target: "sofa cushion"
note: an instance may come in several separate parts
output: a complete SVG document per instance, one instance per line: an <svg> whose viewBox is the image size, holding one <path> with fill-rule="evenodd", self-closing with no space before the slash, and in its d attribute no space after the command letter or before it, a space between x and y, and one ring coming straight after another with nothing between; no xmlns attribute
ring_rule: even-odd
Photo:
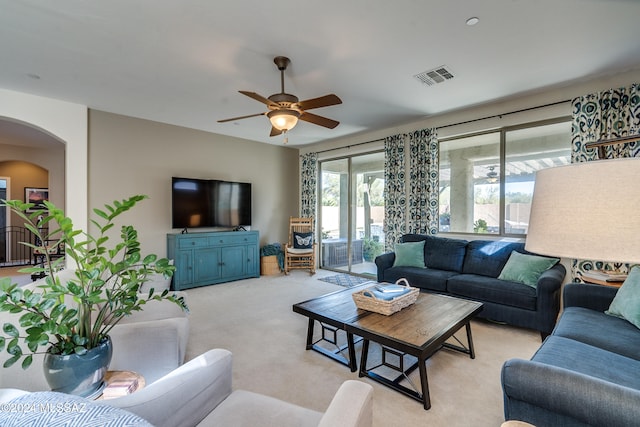
<svg viewBox="0 0 640 427"><path fill-rule="evenodd" d="M640 371L640 361L574 340L563 337L553 335L548 337L532 358L533 361L566 369L640 391L640 376L632 374Z"/></svg>
<svg viewBox="0 0 640 427"><path fill-rule="evenodd" d="M636 327L625 320L612 316L608 316L601 312L581 307L572 306L564 308L562 315L554 331L554 335L572 339L578 341L634 359L640 360L640 333Z"/></svg>
<svg viewBox="0 0 640 427"><path fill-rule="evenodd" d="M610 307L605 313L609 315L615 316L626 320L640 329L640 267L633 267L631 271L611 303Z"/></svg>
<svg viewBox="0 0 640 427"><path fill-rule="evenodd" d="M550 268L558 262L559 258L551 258L534 255L524 254L512 250L507 262L498 277L498 279L516 282L525 284L536 288L538 280L542 273Z"/></svg>
<svg viewBox="0 0 640 427"><path fill-rule="evenodd" d="M535 289L521 283L511 282L483 276L467 274L460 274L449 278L447 284L447 290L453 295L461 296L476 300L490 302L531 310L536 310L537 293Z"/></svg>
<svg viewBox="0 0 640 427"><path fill-rule="evenodd" d="M468 241L457 239L451 239L429 236L425 241L425 263L428 268L452 271L461 272L462 270L466 248Z"/></svg>
<svg viewBox="0 0 640 427"><path fill-rule="evenodd" d="M445 292L447 288L447 280L457 274L456 272L414 267L395 267L384 270L383 282L395 283L399 278L406 278L410 286L435 291Z"/></svg>
<svg viewBox="0 0 640 427"><path fill-rule="evenodd" d="M424 257L424 241L419 242L415 242L397 243L395 246L395 258L393 267L416 267L425 268Z"/></svg>
<svg viewBox="0 0 640 427"><path fill-rule="evenodd" d="M468 242L466 240L458 239L445 238L427 235L411 234L407 234L401 237L401 242L412 242L425 241L424 252L424 261L427 268L442 270L461 272L464 260L466 247Z"/></svg>
<svg viewBox="0 0 640 427"><path fill-rule="evenodd" d="M301 427L308 426L317 426L322 418L322 413L305 408L271 397L243 390L236 390L202 421L201 426L235 426L242 427L265 426L276 426L280 427L295 426Z"/></svg>
<svg viewBox="0 0 640 427"><path fill-rule="evenodd" d="M497 278L504 267L512 251L515 250L522 253L527 253L524 249L524 243L499 241L476 240L468 243L464 262L462 272L466 274L477 274L490 277Z"/></svg>

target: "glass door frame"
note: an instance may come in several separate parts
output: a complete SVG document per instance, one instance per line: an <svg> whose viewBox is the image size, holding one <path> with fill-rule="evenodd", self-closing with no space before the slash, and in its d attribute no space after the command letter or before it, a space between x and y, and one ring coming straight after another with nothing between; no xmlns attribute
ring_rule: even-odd
<svg viewBox="0 0 640 427"><path fill-rule="evenodd" d="M357 209L354 205L357 201L357 180L354 179L353 163L353 159L358 157L378 154L382 156L381 160L384 164L384 150L379 149L355 154L320 160L318 169L319 173L317 188L318 196L317 208L318 240L320 249L319 253L320 267L327 270L367 277L371 276L368 274L361 274L353 272L353 241L356 237L358 224L355 223L354 215ZM323 165L326 163L339 161L346 160L346 166L347 182L345 186L348 190L346 195L347 199L347 211L346 215L347 225L346 237L347 243L347 262L346 266L332 267L323 265L325 247L322 243L323 225Z"/></svg>
<svg viewBox="0 0 640 427"><path fill-rule="evenodd" d="M352 263L351 255L352 245L352 208L352 193L351 188L352 184L351 169L351 156L340 157L332 158L319 161L318 198L318 227L320 254L320 268L343 273L351 273ZM347 262L346 269L341 266L335 267L327 267L322 264L325 258L323 241L322 236L323 214L323 164L331 162L341 161L346 159L347 181L346 188L348 189L347 194L347 237Z"/></svg>

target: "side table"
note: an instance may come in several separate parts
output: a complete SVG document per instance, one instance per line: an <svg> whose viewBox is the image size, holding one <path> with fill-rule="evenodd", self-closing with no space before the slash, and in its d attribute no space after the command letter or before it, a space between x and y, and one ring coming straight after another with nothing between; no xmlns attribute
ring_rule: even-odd
<svg viewBox="0 0 640 427"><path fill-rule="evenodd" d="M625 282L623 281L606 281L588 277L582 276L581 278L585 283L589 283L601 285L614 287L618 287L619 288Z"/></svg>
<svg viewBox="0 0 640 427"><path fill-rule="evenodd" d="M105 381L106 385L102 391L102 394L95 400L104 400L121 396L115 396L105 397L105 393L111 387L121 387L124 385L137 382L137 385L133 391L141 389L145 386L145 379L141 374L131 371L108 371L105 376ZM122 395L128 394L127 392Z"/></svg>

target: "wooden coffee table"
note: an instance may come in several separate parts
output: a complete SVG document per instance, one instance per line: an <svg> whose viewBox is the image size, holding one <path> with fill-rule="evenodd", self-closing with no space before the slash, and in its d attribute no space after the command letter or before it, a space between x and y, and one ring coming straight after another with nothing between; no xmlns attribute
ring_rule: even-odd
<svg viewBox="0 0 640 427"><path fill-rule="evenodd" d="M306 350L314 350L347 366L354 372L357 370L357 360L355 354L355 344L353 334L346 330L347 325L371 314L371 312L358 309L353 301L352 294L375 284L375 282L366 282L357 286L341 290L302 302L293 305L293 311L309 318L308 324ZM336 334L340 330L345 331L347 336L347 343L348 357L343 356L342 352L346 349L338 346ZM314 328L316 321L320 323L322 330L322 338L314 342ZM319 341L327 341L336 346L335 352L318 345ZM327 338L327 334L333 335Z"/></svg>
<svg viewBox="0 0 640 427"><path fill-rule="evenodd" d="M471 332L470 321L483 308L481 303L443 295L420 292L416 303L390 316L358 309L353 301L352 294L372 286L377 282L367 282L358 286L338 291L302 302L293 305L293 311L309 318L306 345L307 350L315 350L349 367L353 373L357 370L354 336L363 338L359 376L367 376L423 403L425 409L431 408L426 368L426 360L443 347L466 353L474 360L475 356ZM383 363L372 368L367 367L370 341L378 343L382 346ZM419 369L420 379L420 390L409 389L400 383L417 368ZM445 342L463 327L466 329L467 348L455 336L460 346ZM340 330L346 333L348 357L343 356L342 351L346 349L338 346L335 334ZM400 373L394 378L388 378L373 372L382 365ZM322 338L314 342L314 326L318 321L323 329ZM417 362L404 369L404 355L410 355L417 358ZM327 341L337 346L334 352L318 345L319 341ZM393 359L400 361L396 366L386 360ZM328 339L326 337L327 333L334 335Z"/></svg>
<svg viewBox="0 0 640 427"><path fill-rule="evenodd" d="M482 303L437 294L421 293L414 304L390 316L374 313L354 319L345 326L346 332L363 338L359 376L367 376L423 403L425 410L431 407L425 361L443 347L469 354L471 359L475 358L470 321L482 308ZM372 368L367 367L370 340L382 345L382 363ZM400 382L418 367L421 391L403 386ZM467 347L454 337L460 345L455 345L445 342L463 327L466 327ZM400 373L397 377L391 379L373 372L377 368L384 366ZM406 354L417 358L417 362L405 370L403 361ZM386 359L394 359L400 362L394 365Z"/></svg>

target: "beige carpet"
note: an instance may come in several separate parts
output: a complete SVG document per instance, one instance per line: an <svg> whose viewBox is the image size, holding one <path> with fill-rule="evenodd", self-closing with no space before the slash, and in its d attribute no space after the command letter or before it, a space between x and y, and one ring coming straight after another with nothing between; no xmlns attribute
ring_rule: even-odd
<svg viewBox="0 0 640 427"><path fill-rule="evenodd" d="M246 389L275 397L316 410L324 411L339 385L347 379L358 379L358 374L317 352L305 350L307 319L292 311L292 304L342 288L317 278L336 273L320 270L314 277L302 271L293 271L290 276L270 276L187 290L191 313L191 331L186 358L190 359L211 348L221 347L231 350L234 355L233 388ZM369 379L359 379L374 385L374 427L442 426L500 426L503 420L503 406L500 382L500 370L504 361L513 357L530 358L540 344L540 335L534 331L479 321L472 321L472 330L477 358L473 360L466 355L446 350L440 351L427 362L432 408L426 412L420 403ZM463 329L459 335L463 343L465 337Z"/></svg>
<svg viewBox="0 0 640 427"><path fill-rule="evenodd" d="M31 282L32 282L30 274L22 273L18 271L29 266L21 266L17 267L4 267L0 268L0 278L5 277L11 277L12 283L16 283L20 286L22 286Z"/></svg>

